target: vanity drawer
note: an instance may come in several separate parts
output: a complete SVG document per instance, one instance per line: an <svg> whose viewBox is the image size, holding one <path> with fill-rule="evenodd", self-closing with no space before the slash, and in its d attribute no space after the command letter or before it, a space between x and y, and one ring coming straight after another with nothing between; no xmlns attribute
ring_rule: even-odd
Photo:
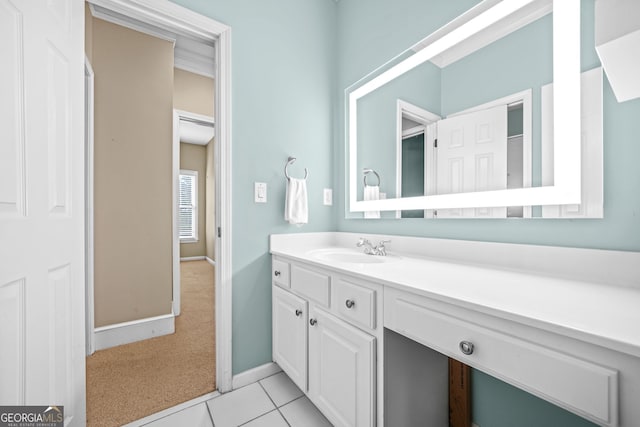
<svg viewBox="0 0 640 427"><path fill-rule="evenodd" d="M308 298L327 307L329 306L330 284L330 276L325 273L309 269L293 263L291 266L291 289Z"/></svg>
<svg viewBox="0 0 640 427"><path fill-rule="evenodd" d="M272 278L273 282L281 286L286 288L290 287L290 268L289 263L280 260L272 259Z"/></svg>
<svg viewBox="0 0 640 427"><path fill-rule="evenodd" d="M343 317L351 321L367 328L376 329L376 291L367 287L349 281L339 277L332 285L332 306L333 310Z"/></svg>
<svg viewBox="0 0 640 427"><path fill-rule="evenodd" d="M395 290L385 290L384 310L385 326L397 332L455 359L486 372L549 401L603 425L618 426L618 375L615 371L521 339L453 317L437 310L429 299Z"/></svg>

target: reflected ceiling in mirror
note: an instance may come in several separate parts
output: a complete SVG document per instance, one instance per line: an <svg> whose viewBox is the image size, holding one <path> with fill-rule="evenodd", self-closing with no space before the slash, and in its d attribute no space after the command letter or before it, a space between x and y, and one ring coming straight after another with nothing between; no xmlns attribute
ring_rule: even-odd
<svg viewBox="0 0 640 427"><path fill-rule="evenodd" d="M389 216L401 215L400 211L415 211L441 209L485 208L575 203L580 203L580 0L505 0L498 2L492 0L483 2L392 61L346 90L349 193L350 212L392 211ZM505 145L503 156L519 168L517 183L508 186L505 160L504 182L497 186L470 186L459 183L447 191L437 185L446 179L435 179L445 168L427 155L431 147L423 141L423 150L402 142L422 133L424 140L450 133L449 143L455 145L455 126L442 126L451 123L456 125L493 108L495 117L481 118L494 127L478 127L487 130L478 137L485 141L488 135L498 135L503 144L515 122L523 137L522 145L508 154ZM554 170L554 186L531 187L532 174L539 185L539 171L531 172L531 92L522 88L539 87L552 81L554 85L554 112L563 111L562 119L554 121ZM515 58L510 70L484 69L469 69L465 56L486 55L485 63L492 63L496 48L507 36L522 39L517 49L530 53L525 64ZM517 73L517 84L501 88L501 96L495 99L483 92L487 75L500 80L500 72ZM364 197L362 174L364 168L376 170L382 178L379 192L386 193L386 197ZM423 184L403 189L404 168L422 168ZM526 45L524 34L535 41L535 45ZM441 122L442 130L436 131L433 122ZM434 180L426 178L433 171ZM523 85L526 78L534 81ZM553 19L549 14L553 5ZM455 176L451 169L447 173Z"/></svg>

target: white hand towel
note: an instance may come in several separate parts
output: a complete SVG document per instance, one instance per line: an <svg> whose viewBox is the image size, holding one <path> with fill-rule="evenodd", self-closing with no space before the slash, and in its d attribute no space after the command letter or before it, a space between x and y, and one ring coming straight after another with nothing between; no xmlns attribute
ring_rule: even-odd
<svg viewBox="0 0 640 427"><path fill-rule="evenodd" d="M364 201L375 200L380 200L380 186L374 186L364 185ZM364 218L380 218L380 211L364 211Z"/></svg>
<svg viewBox="0 0 640 427"><path fill-rule="evenodd" d="M308 208L307 193L306 180L304 179L289 178L287 183L284 220L287 221L291 224L299 225L308 223Z"/></svg>

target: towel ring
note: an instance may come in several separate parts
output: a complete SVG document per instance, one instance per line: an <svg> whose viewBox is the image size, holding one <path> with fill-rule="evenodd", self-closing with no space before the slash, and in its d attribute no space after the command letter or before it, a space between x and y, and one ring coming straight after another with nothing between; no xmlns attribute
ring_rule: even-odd
<svg viewBox="0 0 640 427"><path fill-rule="evenodd" d="M377 186L380 186L381 184L381 180L379 174L374 170L370 168L364 168L363 170L364 176L363 178L364 186L368 186L367 181L367 176L369 173L373 173L377 178L378 179L378 183Z"/></svg>
<svg viewBox="0 0 640 427"><path fill-rule="evenodd" d="M284 172L285 176L289 181L290 177L288 173L288 166L296 161L296 158L289 155L287 163L285 165ZM308 176L308 170L309 169L305 168L305 174L304 179L306 180Z"/></svg>

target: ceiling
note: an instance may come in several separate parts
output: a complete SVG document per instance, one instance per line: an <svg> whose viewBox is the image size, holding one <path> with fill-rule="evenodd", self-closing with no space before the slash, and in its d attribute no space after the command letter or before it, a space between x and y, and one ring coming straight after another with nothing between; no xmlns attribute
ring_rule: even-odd
<svg viewBox="0 0 640 427"><path fill-rule="evenodd" d="M162 29L151 24L137 20L117 12L94 4L90 4L90 9L93 17L100 19L138 31L174 43L174 67L208 77L215 78L215 48L213 44L189 34L180 34Z"/></svg>

